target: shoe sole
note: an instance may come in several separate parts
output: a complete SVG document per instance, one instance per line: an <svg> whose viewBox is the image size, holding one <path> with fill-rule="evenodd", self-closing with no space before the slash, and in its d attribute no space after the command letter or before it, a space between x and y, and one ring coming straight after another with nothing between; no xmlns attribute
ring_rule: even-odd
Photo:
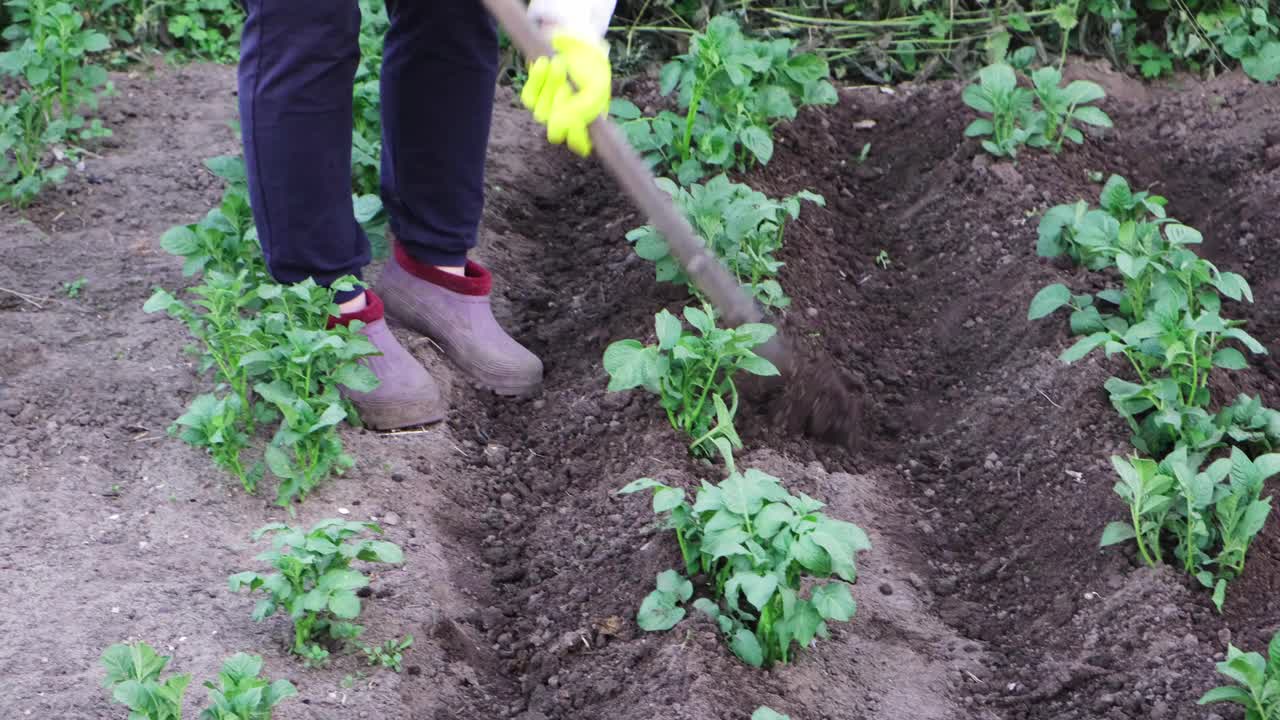
<svg viewBox="0 0 1280 720"><path fill-rule="evenodd" d="M429 425L441 422L447 417L447 407L424 407L412 404L368 408L359 408L360 419L365 426L375 430L384 431Z"/></svg>

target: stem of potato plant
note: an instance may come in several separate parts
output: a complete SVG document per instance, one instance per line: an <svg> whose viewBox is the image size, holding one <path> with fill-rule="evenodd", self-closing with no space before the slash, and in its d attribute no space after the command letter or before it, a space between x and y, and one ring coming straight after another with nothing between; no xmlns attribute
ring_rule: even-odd
<svg viewBox="0 0 1280 720"><path fill-rule="evenodd" d="M684 536L684 532L682 528L676 527L676 534L678 542L686 568L687 572L690 576L694 575L696 570L696 564L690 560L688 547Z"/></svg>
<svg viewBox="0 0 1280 720"><path fill-rule="evenodd" d="M683 160L688 160L692 154L692 150L691 146L693 130L697 114L705 89L705 82L698 82L695 87L692 93L689 109L686 118L686 126L683 141Z"/></svg>
<svg viewBox="0 0 1280 720"><path fill-rule="evenodd" d="M1193 574L1196 565L1194 556L1193 535L1191 520L1194 516L1194 505L1193 498L1188 494L1186 498L1186 509L1188 525L1186 534L1184 540L1184 572L1188 574Z"/></svg>
<svg viewBox="0 0 1280 720"><path fill-rule="evenodd" d="M723 355L718 354L713 362L707 382L702 391L691 417L696 418L700 416L703 407L710 389L715 385L715 378L719 368ZM695 441L695 445L705 440L707 436Z"/></svg>
<svg viewBox="0 0 1280 720"><path fill-rule="evenodd" d="M774 614L773 612L775 602L771 600L761 611L761 615L757 624L757 633L758 637L763 637L765 641L761 643L764 647L766 660L771 655L775 642L772 637L772 630Z"/></svg>
<svg viewBox="0 0 1280 720"><path fill-rule="evenodd" d="M1155 567L1156 565L1148 551L1143 540L1142 523L1140 517L1140 509L1136 503L1130 505L1131 513L1131 517L1135 530L1135 538L1141 555L1148 566Z"/></svg>
<svg viewBox="0 0 1280 720"><path fill-rule="evenodd" d="M1191 336L1190 347L1192 370L1192 383L1189 392L1189 396L1184 399L1184 404L1189 406L1193 404L1200 383L1198 357L1197 347L1199 338L1199 333L1193 332Z"/></svg>

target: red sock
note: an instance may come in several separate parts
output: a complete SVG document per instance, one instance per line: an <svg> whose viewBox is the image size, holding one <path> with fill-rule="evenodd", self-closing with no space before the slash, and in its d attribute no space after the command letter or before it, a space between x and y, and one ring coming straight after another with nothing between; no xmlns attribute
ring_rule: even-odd
<svg viewBox="0 0 1280 720"><path fill-rule="evenodd" d="M492 277L488 270L475 261L467 260L465 267L465 275L460 276L444 271L433 265L421 262L411 257L397 242L394 247L394 260L403 270L418 278L462 295L480 296L489 295L492 285Z"/></svg>
<svg viewBox="0 0 1280 720"><path fill-rule="evenodd" d="M328 320L328 327L332 328L338 325L347 326L353 321L357 320L367 324L371 323L384 317L384 309L383 302L373 290L366 288L365 293L367 305L361 310L342 314L338 316L331 316Z"/></svg>

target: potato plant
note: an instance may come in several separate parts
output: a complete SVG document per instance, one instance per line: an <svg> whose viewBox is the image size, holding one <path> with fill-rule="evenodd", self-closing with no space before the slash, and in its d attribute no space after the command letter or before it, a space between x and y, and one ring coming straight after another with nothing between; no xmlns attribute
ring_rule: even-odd
<svg viewBox="0 0 1280 720"><path fill-rule="evenodd" d="M257 396L275 408L283 419L264 456L269 470L280 480L276 502L283 507L303 498L332 472L341 473L354 465L354 459L345 452L335 426L345 421L359 422L355 407L340 394L339 385L367 393L378 386L378 378L360 360L379 352L368 338L359 333L360 323L327 327L328 319L339 314L333 299L334 292L354 288L355 279L348 277L334 282L329 288L321 287L311 279L289 286L266 284L257 287L257 295L264 303L260 315L267 340L265 348L244 354L238 364L260 379L252 387Z"/></svg>
<svg viewBox="0 0 1280 720"><path fill-rule="evenodd" d="M176 675L160 680L171 657L158 655L153 648L145 643L113 645L105 650L100 661L106 672L103 684L111 693L114 701L129 708L131 720L182 720L184 695L191 679L190 674Z"/></svg>
<svg viewBox="0 0 1280 720"><path fill-rule="evenodd" d="M672 426L693 438L689 448L695 455L712 456L723 442L734 449L742 446L734 424L739 396L734 377L739 370L759 376L778 375L777 367L752 351L775 335L775 327L763 324L746 324L734 329L716 327L714 312L708 305L704 310L689 306L683 310L684 319L697 333L688 332L679 318L664 309L655 316L657 344L646 345L632 338L611 343L604 354L603 365L610 376L609 391L622 391L641 387L658 396Z"/></svg>
<svg viewBox="0 0 1280 720"><path fill-rule="evenodd" d="M1206 458L1204 454L1189 453L1182 445L1160 462L1139 458L1130 461L1115 456L1111 460L1121 478L1114 488L1130 507L1130 521L1109 523L1102 536L1102 547L1134 539L1145 563L1154 566L1166 561L1161 542L1168 537L1178 566L1212 591L1214 602L1221 610L1228 582L1242 573L1248 549L1264 525L1272 507L1270 497L1262 498L1265 480L1280 471L1280 454L1263 455L1252 461L1242 450L1233 447L1230 458L1220 458L1201 470Z"/></svg>
<svg viewBox="0 0 1280 720"><path fill-rule="evenodd" d="M1243 707L1245 720L1273 720L1280 716L1280 633L1276 633L1271 640L1266 657L1256 652L1244 652L1229 644L1225 661L1216 664L1217 671L1235 683L1210 690L1198 700L1199 705L1227 702Z"/></svg>
<svg viewBox="0 0 1280 720"><path fill-rule="evenodd" d="M657 182L674 200L700 237L765 307L784 308L791 304L775 277L783 264L775 255L783 246L783 233L786 223L799 217L802 200L825 206L823 197L807 191L779 200L773 200L743 184L731 182L726 175L719 175L705 183L682 187L665 178ZM656 277L660 281L687 284L696 296L696 291L660 233L653 226L647 225L630 231L626 236L639 256L655 264Z"/></svg>
<svg viewBox="0 0 1280 720"><path fill-rule="evenodd" d="M167 30L174 44L191 56L223 63L236 63L239 58L239 44L245 16L242 3L232 0L179 0L166 4L165 11L167 15Z"/></svg>
<svg viewBox="0 0 1280 720"><path fill-rule="evenodd" d="M1075 124L1080 123L1100 127L1110 128L1114 125L1108 115L1098 107L1088 104L1105 98L1105 92L1101 86L1090 81L1076 80L1061 88L1062 76L1058 69L1050 66L1038 69L1031 74L1039 109L1033 113L1032 133L1027 142L1033 147L1047 148L1056 154L1061 151L1065 139L1077 144L1083 144L1083 134Z"/></svg>
<svg viewBox="0 0 1280 720"><path fill-rule="evenodd" d="M390 542L359 537L366 531L381 535L382 529L377 524L328 519L319 522L308 531L277 523L266 525L253 534L254 541L272 535L272 548L256 558L271 565L277 572L266 576L253 572L242 572L228 578L232 593L246 588L250 593L261 591L266 594L253 611L252 620L260 621L279 612L287 613L294 625L293 651L309 665L323 665L328 659L332 642L355 640L363 628L350 622L359 616L361 603L356 591L369 585L368 577L350 566L356 560L371 563L399 564L404 561L401 548Z"/></svg>
<svg viewBox="0 0 1280 720"><path fill-rule="evenodd" d="M1123 286L1093 295L1074 295L1059 282L1042 289L1033 300L1027 317L1037 320L1063 307L1070 308L1072 332L1084 336L1062 354L1064 362L1074 362L1101 348L1108 356L1122 354L1136 375L1136 382L1113 377L1106 384L1111 400L1133 429L1135 446L1148 454L1162 454L1181 442L1198 451L1219 446L1225 432L1209 413L1209 372L1214 369L1240 370L1248 366L1244 354L1233 343L1254 354L1266 353L1265 348L1240 327L1245 323L1222 317L1222 299L1253 301L1248 281L1236 273L1221 271L1189 248L1202 242L1200 233L1165 216L1164 199L1132 192L1124 181L1113 177L1102 192L1103 207L1092 211L1082 204L1052 208L1040 225L1039 253L1051 257L1066 254L1096 270L1115 269Z"/></svg>
<svg viewBox="0 0 1280 720"><path fill-rule="evenodd" d="M1026 144L1033 134L1032 123L1033 93L1027 89L1018 87L1016 71L1005 63L995 63L979 70L977 83L966 87L961 97L967 106L991 117L975 119L965 130L965 136L990 138L981 141L982 147L993 156L1015 158L1020 148Z"/></svg>
<svg viewBox="0 0 1280 720"><path fill-rule="evenodd" d="M274 707L284 700L297 694L296 688L287 680L282 679L272 682L260 677L264 663L261 657L244 653L238 653L225 661L216 683L208 680L204 685L208 690L210 705L200 714L200 720L270 720Z"/></svg>
<svg viewBox="0 0 1280 720"><path fill-rule="evenodd" d="M112 691L113 700L130 708L130 720L182 720L184 694L191 680L190 674L170 676L162 681L160 676L171 658L160 656L146 643L113 645L104 652L100 660L106 671L104 686ZM260 677L263 665L261 657L244 653L238 653L225 661L217 682L206 682L205 687L209 689L209 705L199 716L201 720L271 720L274 706L297 693L296 688L287 680L269 681Z"/></svg>
<svg viewBox="0 0 1280 720"><path fill-rule="evenodd" d="M866 534L857 526L821 514L822 503L802 493L795 497L783 488L779 479L755 468L737 472L728 456L729 476L717 486L704 482L691 506L683 491L644 477L619 490L622 495L651 490L654 513L665 516L667 528L675 532L688 576L701 578L710 597L699 598L692 605L716 622L734 654L756 668L790 661L793 644L808 648L815 638L829 638L827 623L851 621L856 609L849 587L857 578L855 554L871 548ZM672 569L658 576L658 586L641 607L637 620L644 630L667 630L681 620L685 611L677 605L692 598L692 584ZM806 577L826 582L808 583Z"/></svg>
<svg viewBox="0 0 1280 720"><path fill-rule="evenodd" d="M1216 423L1232 441L1269 452L1280 448L1280 411L1264 407L1260 397L1241 394L1234 403L1221 409L1216 418Z"/></svg>
<svg viewBox="0 0 1280 720"><path fill-rule="evenodd" d="M977 82L964 88L962 99L970 107L988 116L976 119L965 130L966 137L982 137L981 147L993 156L1015 158L1023 145L1060 152L1066 139L1081 145L1084 135L1076 124L1081 123L1101 127L1113 127L1108 114L1091 104L1106 97L1101 86L1089 81L1074 81L1063 87L1061 72L1053 67L1043 67L1031 73L1031 89L1019 87L1017 71L1010 64L999 62L987 66L978 71Z"/></svg>
<svg viewBox="0 0 1280 720"><path fill-rule="evenodd" d="M745 36L736 21L727 15L708 21L705 32L693 34L688 52L673 59L660 72L660 91L664 95L675 93L681 114L664 110L655 117L645 117L632 102L616 100L611 107L633 146L657 169L672 172L682 185L692 183L717 170L745 170L756 164L767 164L774 154L773 127L778 122L795 118L799 105L831 105L838 101L826 61L814 53L796 53L796 42L788 39L759 40Z"/></svg>
<svg viewBox="0 0 1280 720"><path fill-rule="evenodd" d="M1071 309L1071 332L1082 337L1060 355L1063 362L1074 362L1101 348L1107 356L1123 355L1135 380L1112 377L1104 383L1113 406L1130 423L1133 445L1143 454L1164 460L1111 458L1120 479L1114 488L1130 508L1129 521L1110 523L1102 535L1103 546L1134 540L1144 562L1151 565L1174 562L1213 592L1213 601L1221 610L1228 582L1242 573L1248 548L1270 514L1271 500L1262 496L1264 480L1280 470L1280 455L1261 455L1254 460L1233 442L1268 451L1280 425L1280 414L1263 407L1259 399L1243 396L1215 416L1209 389L1210 373L1217 369L1238 370L1248 366L1242 349L1259 355L1267 350L1240 327L1244 323L1222 317L1223 299L1253 301L1250 286L1239 274L1221 271L1190 249L1203 241L1199 232L1168 217L1164 198L1132 190L1127 181L1113 175L1100 193L1101 208L1091 209L1083 202L1051 208L1039 225L1038 253L1050 257L1066 255L1094 270L1114 270L1123 286L1094 294L1075 295L1060 282L1045 287L1032 299L1027 318L1040 319L1062 308ZM1230 447L1230 455L1203 466L1222 447ZM1174 550L1170 559L1164 551L1166 544Z"/></svg>

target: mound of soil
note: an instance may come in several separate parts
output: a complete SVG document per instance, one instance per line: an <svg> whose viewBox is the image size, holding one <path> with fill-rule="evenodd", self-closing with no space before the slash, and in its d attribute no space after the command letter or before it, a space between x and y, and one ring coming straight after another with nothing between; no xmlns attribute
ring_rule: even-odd
<svg viewBox="0 0 1280 720"><path fill-rule="evenodd" d="M1172 214L1204 231L1206 256L1253 281L1256 304L1230 306L1273 351L1280 324L1280 287L1268 249L1280 198L1280 88L1255 86L1236 76L1153 89L1084 65L1074 70L1105 83L1116 128L1056 157L1029 152L1017 164L991 161L961 134L970 117L953 83L842 91L838 107L808 111L780 130L776 159L748 181L773 196L814 189L828 200L788 227L782 281L795 303L784 316L789 335L808 353L831 361L867 404L857 444L807 437L776 418L779 400L821 395L822 388L782 388L783 398L758 397L738 423L750 450L738 463L767 470L869 531L874 548L859 558L858 615L788 666L761 673L733 659L711 623L692 614L670 633L642 633L633 618L656 573L678 564L678 551L641 497L617 496L616 489L643 475L691 488L718 471L690 458L653 399L639 393L606 393L600 355L614 339L651 337L653 313L686 302L682 289L659 284L622 238L642 221L599 169L546 146L521 110L504 95L495 121L481 259L494 269L500 319L546 361L546 388L535 399L500 400L460 382L429 341L401 336L444 383L455 406L447 425L412 433L345 432L359 466L324 486L299 509L298 523L336 515L378 518L408 555L404 567L379 570L362 619L369 642L413 633L405 674L372 671L354 654L310 672L287 656L287 621L249 622L252 601L226 592L225 577L254 566L253 528L287 516L265 497L250 497L164 429L203 385L181 353L182 329L140 311L153 285L181 286L179 267L157 247L162 230L200 215L217 200L217 181L199 166L203 157L235 151L231 70L196 65L115 79L125 95L106 106L116 137L87 167L25 214L0 216L0 435L0 502L12 519L1 528L0 593L13 618L0 661L20 706L46 718L119 717L99 687L96 658L109 643L138 637L174 655L173 668L208 679L222 658L242 649L265 655L269 675L294 680L302 697L280 707L278 718L743 720L765 703L800 720L820 718L1209 718L1193 701L1216 683L1212 663L1229 641L1256 649L1276 629L1280 534L1274 521L1258 540L1221 616L1203 591L1173 571L1140 569L1130 550L1096 547L1103 525L1123 516L1107 455L1127 452L1127 432L1101 388L1115 367L1097 358L1066 367L1056 357L1070 340L1063 320L1026 321L1029 298L1049 281L1086 288L1100 279L1034 256L1037 215L1050 205L1097 196L1089 172L1117 173L1169 197ZM1215 385L1219 400L1249 391L1277 403L1277 365L1270 355ZM62 283L87 277L79 299L62 296Z"/></svg>

